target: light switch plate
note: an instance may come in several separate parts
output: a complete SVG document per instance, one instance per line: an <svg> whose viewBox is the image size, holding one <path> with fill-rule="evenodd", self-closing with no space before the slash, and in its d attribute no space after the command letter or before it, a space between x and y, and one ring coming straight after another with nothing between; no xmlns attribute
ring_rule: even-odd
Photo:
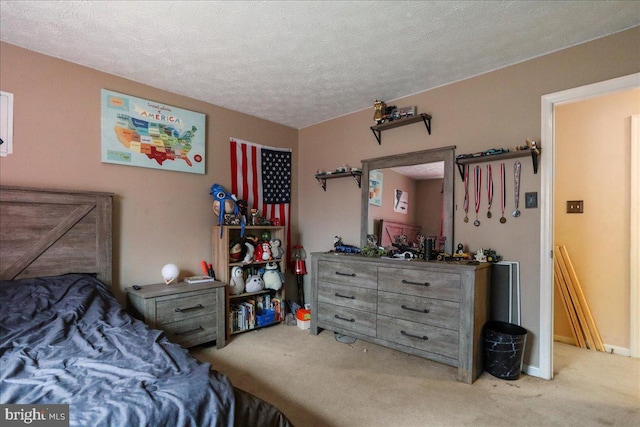
<svg viewBox="0 0 640 427"><path fill-rule="evenodd" d="M537 204L538 194L537 192L528 192L526 193L525 194L525 208L537 208Z"/></svg>

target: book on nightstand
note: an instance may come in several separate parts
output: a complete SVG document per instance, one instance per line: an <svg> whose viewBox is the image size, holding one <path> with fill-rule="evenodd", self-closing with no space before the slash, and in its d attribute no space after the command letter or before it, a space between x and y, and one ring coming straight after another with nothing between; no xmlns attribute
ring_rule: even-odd
<svg viewBox="0 0 640 427"><path fill-rule="evenodd" d="M207 275L201 275L199 276L192 276L184 278L185 283L193 284L209 282L216 280L212 277Z"/></svg>

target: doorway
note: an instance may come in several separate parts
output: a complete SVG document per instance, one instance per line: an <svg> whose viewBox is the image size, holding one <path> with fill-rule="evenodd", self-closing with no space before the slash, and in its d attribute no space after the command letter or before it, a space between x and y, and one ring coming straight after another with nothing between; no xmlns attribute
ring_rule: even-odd
<svg viewBox="0 0 640 427"><path fill-rule="evenodd" d="M542 115L541 134L544 145L541 154L541 162L546 165L541 172L541 249L540 330L540 377L550 380L553 376L553 296L554 292L553 271L553 259L554 231L553 226L554 204L555 147L554 112L555 106L640 87L640 73L543 96L542 101ZM640 171L638 171L638 160L639 152L636 141L632 145L632 168L631 172L632 184L631 217L632 232L631 241L631 294L630 311L631 315L630 334L630 349L632 357L640 357L639 339L640 327L637 317L640 300L638 289L637 261L640 256L638 249L638 232L634 224L638 223L639 216L636 184L640 178Z"/></svg>

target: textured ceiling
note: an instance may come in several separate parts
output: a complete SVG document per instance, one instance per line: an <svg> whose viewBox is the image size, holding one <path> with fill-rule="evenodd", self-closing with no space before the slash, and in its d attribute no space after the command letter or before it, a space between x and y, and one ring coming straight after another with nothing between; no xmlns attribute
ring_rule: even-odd
<svg viewBox="0 0 640 427"><path fill-rule="evenodd" d="M0 3L0 37L2 41L176 93L299 129L372 106L374 99L389 101L467 78L632 27L640 24L640 1L396 1L392 2L308 1L4 1Z"/></svg>

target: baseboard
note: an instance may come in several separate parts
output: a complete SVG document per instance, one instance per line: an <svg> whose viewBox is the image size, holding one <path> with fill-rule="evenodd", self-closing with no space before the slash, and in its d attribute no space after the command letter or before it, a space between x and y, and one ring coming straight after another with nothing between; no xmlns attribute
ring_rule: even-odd
<svg viewBox="0 0 640 427"><path fill-rule="evenodd" d="M525 363L523 366L522 372L530 376L536 377L544 379L541 374L539 367L527 365Z"/></svg>
<svg viewBox="0 0 640 427"><path fill-rule="evenodd" d="M575 340L574 338L565 336L557 335L554 334L554 341L555 341L571 345L576 345Z"/></svg>
<svg viewBox="0 0 640 427"><path fill-rule="evenodd" d="M631 352L629 348L625 348L617 346L607 345L609 344L604 344L606 352L608 353L620 355L629 357L631 356Z"/></svg>
<svg viewBox="0 0 640 427"><path fill-rule="evenodd" d="M629 357L631 356L631 352L629 348L627 348L606 344L604 344L605 350L608 353L620 355ZM554 335L554 341L576 346L575 341L572 337L567 337L558 335Z"/></svg>

